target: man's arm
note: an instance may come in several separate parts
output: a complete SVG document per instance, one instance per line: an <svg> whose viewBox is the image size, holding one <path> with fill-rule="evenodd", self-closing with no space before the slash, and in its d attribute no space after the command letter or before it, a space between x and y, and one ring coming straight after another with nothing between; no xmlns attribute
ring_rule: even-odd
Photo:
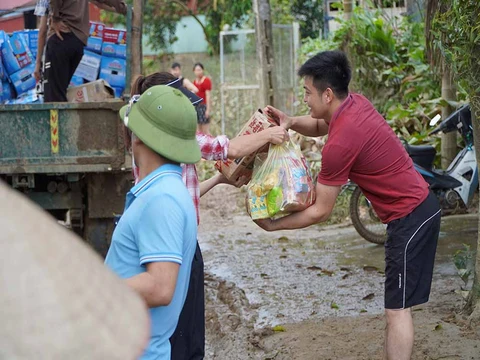
<svg viewBox="0 0 480 360"><path fill-rule="evenodd" d="M212 91L208 90L205 92L206 96L206 117L208 118L210 117L211 107L211 92Z"/></svg>
<svg viewBox="0 0 480 360"><path fill-rule="evenodd" d="M37 51L36 64L34 74L35 79L40 82L41 76L41 66L44 49L46 40L47 32L47 25L48 17L49 16L45 15L41 17L40 22L38 40L38 46Z"/></svg>
<svg viewBox="0 0 480 360"><path fill-rule="evenodd" d="M127 10L126 3L122 0L90 0L91 4L92 3L101 9L107 10L108 11L117 12L121 14L126 14Z"/></svg>
<svg viewBox="0 0 480 360"><path fill-rule="evenodd" d="M233 159L240 158L244 156L249 155L259 149L264 145L268 143L280 144L287 140L288 140L288 133L283 127L275 126L258 133L236 137L230 140L224 135L217 136L215 137L207 134L197 133L196 138L201 150L202 158L206 160L220 160L224 161L228 158Z"/></svg>
<svg viewBox="0 0 480 360"><path fill-rule="evenodd" d="M194 93L198 93L199 89L189 80L186 78L183 79L183 84L185 87L185 88Z"/></svg>
<svg viewBox="0 0 480 360"><path fill-rule="evenodd" d="M246 183L247 179L245 176L241 176L237 181L233 182L229 181L223 174L219 173L200 183L200 197L201 197L211 190L214 187L219 184L227 184L232 185L238 188L242 186Z"/></svg>
<svg viewBox="0 0 480 360"><path fill-rule="evenodd" d="M134 224L135 232L135 242L138 248L139 258L139 265L144 266L146 270L145 272L127 279L126 282L144 298L149 307L165 306L170 303L174 294L178 276L179 268L183 261L185 241L190 241L184 235L186 224L188 220L178 200L169 194L162 194L149 199L138 218L138 222ZM185 259L186 262L192 259Z"/></svg>
<svg viewBox="0 0 480 360"><path fill-rule="evenodd" d="M176 263L166 262L155 262L146 264L147 271L145 272L125 280L128 286L129 286L139 294L145 301L148 307L168 306L172 301L175 290L180 265Z"/></svg>
<svg viewBox="0 0 480 360"><path fill-rule="evenodd" d="M316 201L312 206L303 211L294 213L285 217L275 220L267 219L254 221L266 231L289 230L304 228L317 223L326 221L329 217L334 207L336 199L341 190L341 186L329 186L317 183L316 188Z"/></svg>
<svg viewBox="0 0 480 360"><path fill-rule="evenodd" d="M310 115L294 117L290 117L281 111L271 106L268 106L263 110L280 125L287 129L291 129L303 135L313 137L323 136L328 134L328 126L324 119L313 119Z"/></svg>
<svg viewBox="0 0 480 360"><path fill-rule="evenodd" d="M288 132L281 126L274 126L257 133L240 136L230 139L228 150L228 158L235 159L243 157L252 154L266 144L270 143L275 144L280 144L288 140L289 138Z"/></svg>

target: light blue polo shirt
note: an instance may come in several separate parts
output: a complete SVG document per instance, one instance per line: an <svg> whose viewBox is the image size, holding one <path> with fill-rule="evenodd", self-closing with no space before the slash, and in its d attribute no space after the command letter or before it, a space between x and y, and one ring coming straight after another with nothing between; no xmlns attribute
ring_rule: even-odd
<svg viewBox="0 0 480 360"><path fill-rule="evenodd" d="M170 305L150 309L151 323L151 339L149 345L141 359L146 360L170 360L171 352L169 339L174 332L187 294L192 262L197 242L197 227L196 214L193 202L182 180L181 167L173 165L163 165L152 173L131 189L127 196L125 210L113 234L112 242L105 261L106 265L122 278L129 278L146 271L145 265L150 262L173 262L181 265L179 271L175 292Z"/></svg>

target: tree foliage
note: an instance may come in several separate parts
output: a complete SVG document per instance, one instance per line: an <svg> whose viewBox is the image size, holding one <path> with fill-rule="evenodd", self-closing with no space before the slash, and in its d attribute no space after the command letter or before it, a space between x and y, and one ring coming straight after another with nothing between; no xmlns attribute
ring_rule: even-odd
<svg viewBox="0 0 480 360"><path fill-rule="evenodd" d="M480 164L480 65L479 61L480 55L480 24L478 20L480 16L480 3L476 0L429 0L427 18L431 19L431 29L434 48L439 50L445 60L451 67L458 82L467 90L472 111L472 119L474 130L474 137L476 149L477 164ZM480 324L480 255L479 246L477 245L476 263L474 281L465 310L471 314L471 320L473 324ZM480 244L480 237L477 244Z"/></svg>
<svg viewBox="0 0 480 360"><path fill-rule="evenodd" d="M293 0L291 7L291 12L296 21L298 21L300 25L300 32L302 38L316 38L319 36L320 30L322 30L324 22L323 5L323 1L315 0Z"/></svg>
<svg viewBox="0 0 480 360"><path fill-rule="evenodd" d="M187 7L188 1L184 0L145 0L143 24L144 28L144 33L148 35L150 43L153 49L158 51L167 49L173 43L177 40L176 31L176 27L182 16L193 16L196 21L201 24L204 35L209 45L209 52L216 54L219 52L219 34L225 25L240 27L247 18L252 6L252 0L237 0L230 2L226 0L208 1L200 2L196 12ZM115 14L107 13L104 16L104 21L115 24L125 22L124 18ZM198 14L205 15L205 24L200 20ZM125 0L130 6L134 0Z"/></svg>
<svg viewBox="0 0 480 360"><path fill-rule="evenodd" d="M383 17L381 10L370 10L357 7L350 20L342 22L340 29L335 32L334 36L326 41L322 40L312 40L305 42L302 48L304 55L311 56L316 52L329 49L342 48L348 52L354 70L352 86L353 90L362 93L371 100L377 109L387 120L396 132L412 143L428 142L428 121L435 115L440 112L442 103L439 78L434 74L425 57L425 40L423 23L414 22L407 18L403 18L398 24L387 20Z"/></svg>

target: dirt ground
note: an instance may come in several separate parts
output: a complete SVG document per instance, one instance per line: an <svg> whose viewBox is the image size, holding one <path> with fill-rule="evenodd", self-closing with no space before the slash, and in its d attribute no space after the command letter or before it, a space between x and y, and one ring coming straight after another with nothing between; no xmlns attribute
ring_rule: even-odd
<svg viewBox="0 0 480 360"><path fill-rule="evenodd" d="M381 359L384 339L383 294L383 249L360 238L348 224L324 227L315 226L308 229L291 232L266 233L253 224L244 210L244 193L231 187L219 186L202 198L199 237L205 260L206 280L207 359L236 360L250 359L301 360L334 359ZM470 330L460 312L464 302L459 292L462 282L457 275L451 259L453 252L465 243L474 244L477 228L475 217L443 220L430 302L413 309L416 333L413 359L480 359L480 330Z"/></svg>

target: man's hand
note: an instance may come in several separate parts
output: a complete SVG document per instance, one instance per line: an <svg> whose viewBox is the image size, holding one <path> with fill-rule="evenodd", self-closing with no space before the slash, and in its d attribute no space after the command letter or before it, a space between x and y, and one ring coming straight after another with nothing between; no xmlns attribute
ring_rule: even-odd
<svg viewBox="0 0 480 360"><path fill-rule="evenodd" d="M61 34L63 32L65 33L70 32L70 31L67 25L62 21L57 21L53 20L51 24L51 26L58 38L63 41L64 40Z"/></svg>
<svg viewBox="0 0 480 360"><path fill-rule="evenodd" d="M125 2L121 1L115 1L114 0L113 5L111 1L103 0L91 0L89 1L100 9L105 10L111 12L116 12L125 15L127 12L127 6Z"/></svg>
<svg viewBox="0 0 480 360"><path fill-rule="evenodd" d="M292 125L292 118L287 115L283 112L269 105L263 111L279 125L286 129L287 131Z"/></svg>
<svg viewBox="0 0 480 360"><path fill-rule="evenodd" d="M225 177L222 173L220 173L216 175L218 178L218 183L221 184L226 184L234 186L238 188L239 188L247 183L249 179L248 178L247 176L243 176L239 177L236 181L231 181Z"/></svg>
<svg viewBox="0 0 480 360"><path fill-rule="evenodd" d="M34 72L34 77L38 83L41 79L41 71L40 67L41 67L38 61L37 61Z"/></svg>
<svg viewBox="0 0 480 360"><path fill-rule="evenodd" d="M270 219L261 219L253 221L260 227L266 231L272 231L276 230L274 226L274 220Z"/></svg>
<svg viewBox="0 0 480 360"><path fill-rule="evenodd" d="M120 14L126 15L127 11L127 6L125 2L121 1L120 3L119 1L119 4L116 9Z"/></svg>
<svg viewBox="0 0 480 360"><path fill-rule="evenodd" d="M207 120L208 119L210 118L210 112L208 108L207 108L205 112L205 116Z"/></svg>
<svg viewBox="0 0 480 360"><path fill-rule="evenodd" d="M265 134L269 136L269 142L273 144L278 145L283 143L288 140L289 140L289 136L288 132L284 127L280 126L274 126L264 130Z"/></svg>

